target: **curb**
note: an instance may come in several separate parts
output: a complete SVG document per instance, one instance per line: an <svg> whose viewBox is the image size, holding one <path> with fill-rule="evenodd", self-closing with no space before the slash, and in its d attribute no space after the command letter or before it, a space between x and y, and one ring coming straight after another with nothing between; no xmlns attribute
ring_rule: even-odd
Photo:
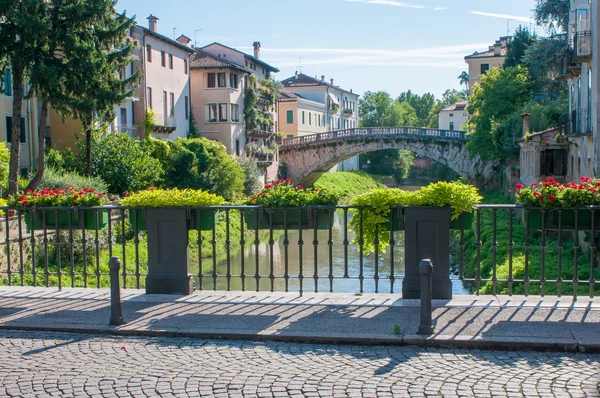
<svg viewBox="0 0 600 398"><path fill-rule="evenodd" d="M428 336L413 334L370 336L361 337L342 335L333 336L317 335L263 335L240 333L206 332L184 331L120 329L116 327L99 328L95 327L49 327L6 325L0 325L0 330L13 330L100 335L131 337L160 337L179 338L183 337L201 339L228 340L244 340L260 342L273 341L306 344L340 344L372 346L376 345L391 346L414 346L451 349L465 349L503 351L544 351L578 353L600 353L600 343L586 343L582 344L575 340L556 339L498 338L489 338L485 339L443 336Z"/></svg>

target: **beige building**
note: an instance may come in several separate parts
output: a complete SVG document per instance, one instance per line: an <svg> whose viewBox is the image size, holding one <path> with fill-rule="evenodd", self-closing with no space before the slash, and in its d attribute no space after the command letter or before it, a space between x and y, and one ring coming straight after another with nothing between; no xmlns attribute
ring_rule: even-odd
<svg viewBox="0 0 600 398"><path fill-rule="evenodd" d="M283 132L287 138L306 135L327 132L327 127L326 118L327 112L325 104L307 99L298 94L293 93L285 90L281 90L278 102L279 127L279 131Z"/></svg>
<svg viewBox="0 0 600 398"><path fill-rule="evenodd" d="M201 48L197 48L190 61L191 69L191 84L192 100L191 104L196 122L196 128L201 136L222 142L226 147L229 154L240 156L244 156L247 143L254 141L261 144L266 140L274 139L276 112L275 106L259 95L257 107L261 113L262 118L271 120L269 125L262 125L255 129L247 129L244 121L245 99L245 90L252 81L256 80L254 88L258 90L261 81L269 78L279 70L260 59L260 42L254 42L254 56L218 43L213 43Z"/></svg>
<svg viewBox="0 0 600 398"><path fill-rule="evenodd" d="M468 114L466 109L468 105L468 101L461 101L445 108L440 111L438 115L439 129L448 130L466 130L465 125L468 120Z"/></svg>
<svg viewBox="0 0 600 398"><path fill-rule="evenodd" d="M475 84L479 83L481 75L486 73L490 69L503 66L507 51L507 43L510 37L502 37L498 40L484 52L475 52L472 54L465 57L465 61L468 65L469 83L469 93L470 95Z"/></svg>
<svg viewBox="0 0 600 398"><path fill-rule="evenodd" d="M296 111L296 131L285 134L295 136L355 128L359 127L358 108L358 99L359 95L335 85L334 79L326 80L324 75L320 79L296 72L295 75L282 81L285 91L300 97L303 101L298 103ZM358 155L341 163L335 169L340 171L359 170ZM287 109L285 116L281 111L281 104L280 107L279 124L280 128L288 122L288 116ZM320 103L320 108L310 104L312 103ZM290 125L287 130L290 131Z"/></svg>
<svg viewBox="0 0 600 398"><path fill-rule="evenodd" d="M24 99L21 111L20 163L20 175L26 175L36 167L38 142L38 125L40 104L35 97L28 100ZM12 123L13 119L12 115L13 97L12 77L10 66L6 71L4 78L4 93L0 94L0 108L3 113L3 119L0 125L0 138L6 143L9 150L11 146L10 142L12 135ZM25 95L28 88L26 83L24 91Z"/></svg>

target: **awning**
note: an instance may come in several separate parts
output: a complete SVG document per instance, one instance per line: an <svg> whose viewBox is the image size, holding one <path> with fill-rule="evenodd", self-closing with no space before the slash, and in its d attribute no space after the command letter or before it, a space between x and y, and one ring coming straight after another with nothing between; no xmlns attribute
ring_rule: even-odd
<svg viewBox="0 0 600 398"><path fill-rule="evenodd" d="M331 99L332 103L337 104L339 106L340 104L337 98L334 94L330 93L329 92L330 101Z"/></svg>

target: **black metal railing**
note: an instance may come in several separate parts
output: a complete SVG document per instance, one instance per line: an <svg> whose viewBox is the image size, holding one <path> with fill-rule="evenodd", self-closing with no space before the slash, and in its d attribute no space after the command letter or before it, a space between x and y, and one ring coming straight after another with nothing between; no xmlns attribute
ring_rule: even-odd
<svg viewBox="0 0 600 398"><path fill-rule="evenodd" d="M293 208L276 211L254 206L189 207L189 264L197 290L227 290L344 292L351 293L374 292L400 293L400 283L404 277L404 255L403 208L393 208L389 219L377 227L371 254L366 248L366 213L370 208L349 206ZM455 293L476 294L596 296L599 292L598 239L600 228L600 207L565 209L545 209L525 208L514 205L479 205L471 216L463 216L453 223L449 245L451 249L451 272ZM109 260L113 255L121 258L121 284L123 288L145 288L149 260L145 209L132 209L116 206L82 208L3 209L0 237L0 284L16 286L75 287L95 288L108 287L110 283ZM351 217L356 217L358 228L350 229Z"/></svg>
<svg viewBox="0 0 600 398"><path fill-rule="evenodd" d="M591 30L585 30L576 32L573 37L570 41L569 46L572 50L575 62L580 61L584 61L592 57L592 34Z"/></svg>
<svg viewBox="0 0 600 398"><path fill-rule="evenodd" d="M284 139L280 148L286 148L316 143L321 143L335 141L340 141L359 138L407 137L416 138L430 138L442 140L461 141L467 141L466 132L462 131L409 127L379 127L375 128L354 128L329 132L315 134L292 138Z"/></svg>

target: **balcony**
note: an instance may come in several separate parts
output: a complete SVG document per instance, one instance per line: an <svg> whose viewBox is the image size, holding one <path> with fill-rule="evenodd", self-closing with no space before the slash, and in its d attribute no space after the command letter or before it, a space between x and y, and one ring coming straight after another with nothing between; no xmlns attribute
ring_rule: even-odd
<svg viewBox="0 0 600 398"><path fill-rule="evenodd" d="M578 76L581 74L581 63L577 63L573 48L570 44L569 46L565 51L562 57L561 61L561 65L562 77L567 79L571 77Z"/></svg>
<svg viewBox="0 0 600 398"><path fill-rule="evenodd" d="M337 103L331 102L330 101L329 108L329 113L332 114L337 114L339 111L339 106Z"/></svg>
<svg viewBox="0 0 600 398"><path fill-rule="evenodd" d="M592 32L588 30L576 32L570 44L570 47L573 51L573 60L578 63L591 61L592 55Z"/></svg>
<svg viewBox="0 0 600 398"><path fill-rule="evenodd" d="M256 138L269 138L273 136L274 132L273 126L266 124L265 125L261 125L253 129L249 129L247 134L251 137Z"/></svg>
<svg viewBox="0 0 600 398"><path fill-rule="evenodd" d="M353 110L348 108L344 108L342 112L344 117L347 118L352 117L353 113Z"/></svg>

